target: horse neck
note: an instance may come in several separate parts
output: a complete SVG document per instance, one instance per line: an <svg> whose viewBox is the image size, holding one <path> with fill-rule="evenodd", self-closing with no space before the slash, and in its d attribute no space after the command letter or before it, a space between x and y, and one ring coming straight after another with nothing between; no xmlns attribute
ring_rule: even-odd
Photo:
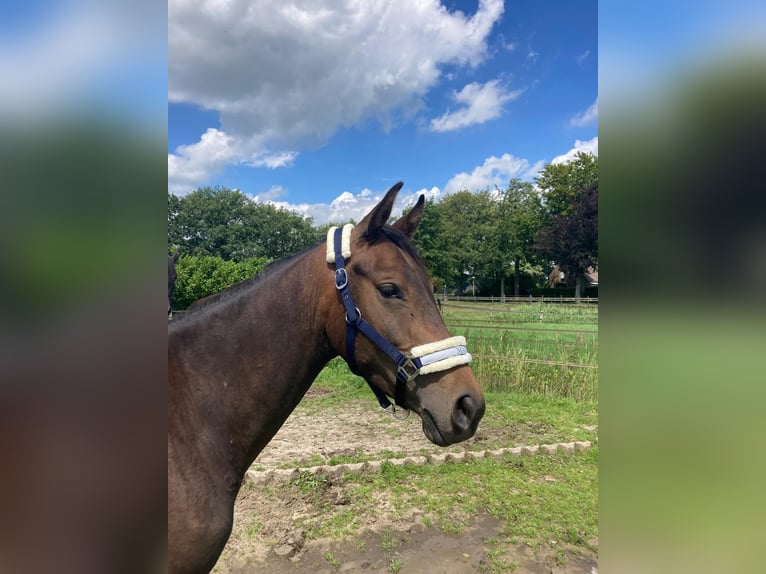
<svg viewBox="0 0 766 574"><path fill-rule="evenodd" d="M323 252L318 248L299 256L229 300L224 299L199 312L199 320L192 317L186 329L183 325L169 337L169 352L178 354L183 381L171 381L171 409L176 409L177 420L169 420L171 427L188 419L190 425L203 425L218 449L225 449L233 472L240 476L287 419L322 368L334 355L325 333L325 313L322 302L328 300L327 287L334 292L331 275L324 282ZM188 428L189 433L199 433L200 429ZM174 384L183 388L173 390Z"/></svg>

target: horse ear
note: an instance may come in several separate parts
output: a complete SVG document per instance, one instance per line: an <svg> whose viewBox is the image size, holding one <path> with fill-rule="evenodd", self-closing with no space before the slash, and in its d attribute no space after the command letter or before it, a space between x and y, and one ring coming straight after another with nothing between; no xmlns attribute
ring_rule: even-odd
<svg viewBox="0 0 766 574"><path fill-rule="evenodd" d="M398 182L388 190L384 197L360 223L359 226L364 229L367 236L372 236L387 222L390 216L396 196L403 185L403 182Z"/></svg>
<svg viewBox="0 0 766 574"><path fill-rule="evenodd" d="M412 238L423 216L425 201L425 196L421 194L416 204L407 214L403 216L392 225L411 239Z"/></svg>

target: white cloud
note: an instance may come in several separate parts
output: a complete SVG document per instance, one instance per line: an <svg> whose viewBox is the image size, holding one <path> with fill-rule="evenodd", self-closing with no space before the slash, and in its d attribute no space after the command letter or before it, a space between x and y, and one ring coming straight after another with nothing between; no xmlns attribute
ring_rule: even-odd
<svg viewBox="0 0 766 574"><path fill-rule="evenodd" d="M517 43L508 41L503 34L498 34L498 38L501 48L509 52L514 52L518 47Z"/></svg>
<svg viewBox="0 0 766 574"><path fill-rule="evenodd" d="M554 158L551 162L553 164L560 164L567 163L575 159L576 155L580 152L589 153L598 156L598 135L590 140L585 141L579 140L575 140L574 147L567 152Z"/></svg>
<svg viewBox="0 0 766 574"><path fill-rule="evenodd" d="M190 192L197 186L206 182L214 174L220 171L227 165L240 160L240 154L232 145L232 138L220 130L213 128L209 128L197 143L177 147L176 154L168 154L168 190L177 195L182 195Z"/></svg>
<svg viewBox="0 0 766 574"><path fill-rule="evenodd" d="M365 188L356 193L345 191L341 193L330 203L291 203L287 201L277 201L277 197L282 197L287 194L286 190L280 186L273 186L270 190L250 197L255 201L266 203L295 212L306 217L311 217L315 225L346 222L352 219L358 223L383 197L388 188L376 191ZM429 189L422 189L415 192L401 191L398 196L392 214L393 218L400 216L404 209L413 206L420 195L425 195L427 199L440 199L441 195L439 187L433 187Z"/></svg>
<svg viewBox="0 0 766 574"><path fill-rule="evenodd" d="M438 187L434 186L429 189L425 188L419 190L407 201L413 201L412 206L420 195L424 195L427 201L431 199L436 200L440 199L441 195L441 191Z"/></svg>
<svg viewBox="0 0 766 574"><path fill-rule="evenodd" d="M221 112L222 128L233 134L283 139L293 142L324 140L338 128L383 110L403 105L424 94L438 81L440 64L479 65L485 56L487 36L503 12L502 0L481 0L478 11L471 19L459 12L448 13L437 0L376 2L339 1L327 2L285 0L277 6L270 0L242 0L195 2L188 0L169 0L169 99L173 102L188 102Z"/></svg>
<svg viewBox="0 0 766 574"><path fill-rule="evenodd" d="M528 160L506 153L499 157L493 156L486 159L482 165L475 168L471 173L463 172L457 174L449 180L444 189L444 194L447 195L459 191L466 190L474 192L487 189L492 190L496 186L502 189L507 186L508 182L514 177L523 178L528 178L537 174L544 164L541 160L531 165Z"/></svg>
<svg viewBox="0 0 766 574"><path fill-rule="evenodd" d="M282 151L284 152L270 153L266 152L254 153L252 159L246 163L253 167L267 167L273 169L290 166L294 163L295 158L299 155L298 152L292 151Z"/></svg>
<svg viewBox="0 0 766 574"><path fill-rule="evenodd" d="M578 113L569 120L569 125L575 127L583 127L591 125L597 122L598 118L598 99L597 97L593 104L584 111Z"/></svg>
<svg viewBox="0 0 766 574"><path fill-rule="evenodd" d="M205 184L214 175L222 171L228 165L244 163L254 167L267 167L273 169L290 165L297 156L297 152L288 151L272 153L265 150L250 151L248 142L237 141L235 138L216 128L208 128L197 143L179 146L174 153L168 155L168 190L177 195L184 195Z"/></svg>
<svg viewBox="0 0 766 574"><path fill-rule="evenodd" d="M270 201L273 205L294 211L307 217L311 217L315 225L331 222L335 223L346 222L352 219L358 222L381 200L386 190L379 192L374 192L368 189L364 189L355 194L348 191L341 192L330 204L322 203L308 204L310 203L293 204L286 202ZM401 204L401 195L396 203Z"/></svg>
<svg viewBox="0 0 766 574"><path fill-rule="evenodd" d="M260 193L252 198L255 202L272 203L276 203L277 198L283 197L287 195L287 191L284 187L277 185L273 185L266 192Z"/></svg>
<svg viewBox="0 0 766 574"><path fill-rule="evenodd" d="M469 173L465 172L458 173L449 180L442 191L438 186L420 189L412 193L405 189L399 193L392 215L396 217L400 215L404 208L414 205L420 195L425 195L427 199L438 201L450 194L465 190L473 192L497 188L504 189L512 178L528 180L533 179L544 167L546 162L542 160L534 162L505 153L499 157L491 156ZM274 201L279 197L286 195L286 190L279 186L273 186L270 190L252 197L257 201L267 202L312 218L315 225L331 222L338 223L352 219L358 222L381 200L388 188L377 191L365 188L355 193L343 191L330 203L307 203L295 204L285 201ZM565 163L572 160L579 151L598 155L598 136L588 141L576 140L573 149L553 159L551 163Z"/></svg>
<svg viewBox="0 0 766 574"><path fill-rule="evenodd" d="M170 0L168 6L168 101L184 102L220 112L220 131L226 135L236 161L251 162L262 155L275 158L273 150L292 150L324 144L337 129L374 117L385 124L398 114L407 114L421 106L422 97L439 82L443 65L478 67L487 55L487 37L504 12L503 0L480 0L477 12L470 17L458 11L450 12L437 0L392 0L385 2L283 0L277 4L270 0L194 0ZM179 150L179 160L196 172L210 170L210 161L199 168L192 163L189 146L185 146L186 156Z"/></svg>
<svg viewBox="0 0 766 574"><path fill-rule="evenodd" d="M425 195L426 199L441 200L447 195L464 190L475 192L487 189L492 190L496 185L501 189L506 187L511 178L516 177L527 179L534 177L544 166L543 160L533 163L506 153L499 157L491 156L470 173L460 172L450 179L443 190L436 186L420 189L414 192L402 190L397 197L392 216L398 217L405 208L413 206L420 195ZM381 200L388 188L376 191L365 188L355 193L348 191L341 192L331 203L304 203L296 204L285 201L272 201L276 198L267 197L268 193L261 193L253 198L258 201L263 201L313 218L314 225L332 222L344 222L352 219L358 222Z"/></svg>
<svg viewBox="0 0 766 574"><path fill-rule="evenodd" d="M582 66L585 61L590 55L590 50L585 50L584 52L578 55L575 59L578 65Z"/></svg>
<svg viewBox="0 0 766 574"><path fill-rule="evenodd" d="M453 99L463 107L453 112L448 112L439 118L431 119L430 126L431 131L444 132L463 128L476 124L480 124L498 117L502 114L503 104L517 98L522 94L523 90L509 92L499 85L499 80L494 80L484 84L474 83L467 84L460 92L453 92Z"/></svg>

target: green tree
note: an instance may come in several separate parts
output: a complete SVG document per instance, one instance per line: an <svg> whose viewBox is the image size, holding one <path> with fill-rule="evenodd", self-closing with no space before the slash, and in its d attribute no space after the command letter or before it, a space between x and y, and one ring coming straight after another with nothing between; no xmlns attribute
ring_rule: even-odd
<svg viewBox="0 0 766 574"><path fill-rule="evenodd" d="M569 273L574 273L576 279L575 298L580 298L584 281L584 275L587 268L598 264L598 184L594 183L588 186L577 195L567 214L560 213L553 216L548 224L542 229L537 238L537 243L539 251L558 263L561 269L565 269Z"/></svg>
<svg viewBox="0 0 766 574"><path fill-rule="evenodd" d="M254 219L249 220L249 227L254 231L251 237L254 244L254 250L257 255L276 260L296 254L308 248L316 243L316 233L311 224L311 220L291 211L268 204L254 204Z"/></svg>
<svg viewBox="0 0 766 574"><path fill-rule="evenodd" d="M581 191L598 182L598 157L580 151L572 162L560 164L547 164L536 179L537 186L541 190L544 200L544 211L548 220L558 214L567 215L571 210L577 198Z"/></svg>
<svg viewBox="0 0 766 574"><path fill-rule="evenodd" d="M532 183L513 178L507 188L501 194L497 209L496 238L497 246L495 250L500 278L501 297L505 297L505 279L508 269L512 270L514 277L514 297L520 297L521 272L523 268L533 262L535 257L534 240L543 222L541 196Z"/></svg>
<svg viewBox="0 0 766 574"><path fill-rule="evenodd" d="M493 211L495 202L488 191L473 194L465 190L445 197L440 203L429 201L414 241L425 257L438 289L446 285L456 284L461 293L470 277L475 277L479 282L486 281L492 274L494 257L487 251L493 248Z"/></svg>
<svg viewBox="0 0 766 574"><path fill-rule="evenodd" d="M199 256L216 256L226 260L240 260L257 255L249 244L248 237L252 234L252 230L248 229L248 224L254 217L254 203L240 192L220 187L203 187L179 199L177 215L169 222L169 240L177 241L185 254Z"/></svg>
<svg viewBox="0 0 766 574"><path fill-rule="evenodd" d="M203 255L216 256L225 260L242 261L250 258L265 257L273 260L290 256L314 244L316 239L310 220L298 214L266 204L257 203L238 191L220 187L203 187L182 198L169 195L168 206L168 234L169 250L175 245L188 255Z"/></svg>
<svg viewBox="0 0 766 574"><path fill-rule="evenodd" d="M508 189L502 192L483 191L478 193L463 191L449 196L439 203L429 200L414 241L426 259L437 291L441 291L446 286L456 285L461 292L474 277L480 286L500 283L501 295L504 295L505 280L511 272L515 278L515 294L519 294L520 276L534 259L533 240L541 221L540 195L530 183L513 179Z"/></svg>
<svg viewBox="0 0 766 574"><path fill-rule="evenodd" d="M563 164L547 164L537 179L537 184L543 195L543 223L536 239L537 253L557 263L562 270L576 278L575 298L580 298L586 271L589 266L597 266L598 260L598 158L593 155L580 152L573 161Z"/></svg>
<svg viewBox="0 0 766 574"><path fill-rule="evenodd" d="M177 223L178 214L179 214L181 206L181 202L180 198L172 194L168 193L168 256L172 255L178 248L184 238L180 234L180 227Z"/></svg>
<svg viewBox="0 0 766 574"><path fill-rule="evenodd" d="M437 203L432 199L427 199L423 216L413 239L414 243L423 256L427 264L430 275L434 283L435 291L440 292L451 283L454 277L453 267L446 254L446 235L444 231L443 211L441 203Z"/></svg>

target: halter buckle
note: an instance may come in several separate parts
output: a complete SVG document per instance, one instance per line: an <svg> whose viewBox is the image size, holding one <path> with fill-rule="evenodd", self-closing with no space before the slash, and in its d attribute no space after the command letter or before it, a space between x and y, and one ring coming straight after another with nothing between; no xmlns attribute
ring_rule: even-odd
<svg viewBox="0 0 766 574"><path fill-rule="evenodd" d="M337 290L341 290L345 288L348 284L348 276L345 268L341 267L335 271L335 285Z"/></svg>
<svg viewBox="0 0 766 574"><path fill-rule="evenodd" d="M420 369L413 361L411 357L407 357L405 362L401 365L398 366L397 373L397 378L401 378L406 384L418 376Z"/></svg>

